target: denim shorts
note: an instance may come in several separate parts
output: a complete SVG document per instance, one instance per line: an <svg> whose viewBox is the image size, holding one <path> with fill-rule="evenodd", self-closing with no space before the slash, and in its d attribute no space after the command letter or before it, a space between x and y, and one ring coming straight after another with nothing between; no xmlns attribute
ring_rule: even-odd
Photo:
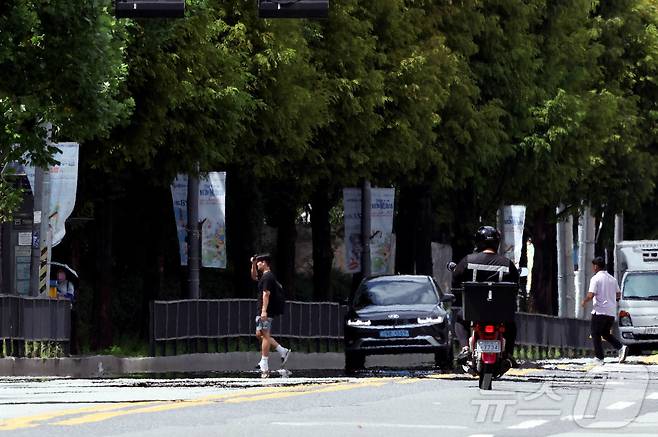
<svg viewBox="0 0 658 437"><path fill-rule="evenodd" d="M271 327L273 319L268 317L265 321L261 320L261 316L257 316L255 320L256 324L256 331L267 330L271 330Z"/></svg>

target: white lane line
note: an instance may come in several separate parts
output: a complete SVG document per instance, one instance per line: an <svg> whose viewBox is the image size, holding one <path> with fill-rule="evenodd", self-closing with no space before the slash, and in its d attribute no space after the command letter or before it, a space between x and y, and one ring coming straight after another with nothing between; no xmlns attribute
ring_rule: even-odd
<svg viewBox="0 0 658 437"><path fill-rule="evenodd" d="M472 435L467 436L469 437L494 437L494 435L492 434L476 434Z"/></svg>
<svg viewBox="0 0 658 437"><path fill-rule="evenodd" d="M313 427L336 426L350 426L364 428L387 428L410 429L453 429L457 430L466 429L466 426L448 425L429 425L407 424L383 423L350 422L349 422L271 422L270 425L300 427Z"/></svg>
<svg viewBox="0 0 658 437"><path fill-rule="evenodd" d="M658 392L654 392L650 394L646 397L646 399L653 400L658 400Z"/></svg>
<svg viewBox="0 0 658 437"><path fill-rule="evenodd" d="M635 402L625 401L620 401L615 403L614 403L606 407L607 410L622 410L627 408L635 404Z"/></svg>
<svg viewBox="0 0 658 437"><path fill-rule="evenodd" d="M529 420L531 421L526 421L519 423L519 424L508 427L508 429L528 429L537 427L542 425L549 422L547 421L549 420Z"/></svg>

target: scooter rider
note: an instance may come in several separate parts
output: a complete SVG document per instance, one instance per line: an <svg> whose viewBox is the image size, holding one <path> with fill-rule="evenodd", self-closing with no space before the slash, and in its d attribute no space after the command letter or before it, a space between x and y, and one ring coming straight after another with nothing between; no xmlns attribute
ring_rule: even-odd
<svg viewBox="0 0 658 437"><path fill-rule="evenodd" d="M475 234L476 252L465 257L458 263L453 272L453 287L458 288L465 281L486 282L512 282L518 284L519 280L519 274L518 270L512 261L505 257L497 254L500 241L500 232L492 226L481 226ZM510 366L516 366L513 356L516 337L516 323L506 321L504 334L505 342L504 356L510 360ZM469 355L468 346L458 356L457 361L464 361Z"/></svg>

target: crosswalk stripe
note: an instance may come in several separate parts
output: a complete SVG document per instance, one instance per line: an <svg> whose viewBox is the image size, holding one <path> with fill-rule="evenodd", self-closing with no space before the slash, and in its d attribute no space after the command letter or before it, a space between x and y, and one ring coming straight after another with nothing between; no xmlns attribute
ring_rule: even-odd
<svg viewBox="0 0 658 437"><path fill-rule="evenodd" d="M654 392L650 394L646 397L646 399L653 400L658 400L658 392Z"/></svg>
<svg viewBox="0 0 658 437"><path fill-rule="evenodd" d="M515 425L508 427L508 429L528 429L537 427L542 425L549 422L547 421L549 420L531 420L529 421L525 421Z"/></svg>
<svg viewBox="0 0 658 437"><path fill-rule="evenodd" d="M620 401L615 403L614 403L605 408L608 410L622 410L627 408L635 404L635 402L624 401Z"/></svg>

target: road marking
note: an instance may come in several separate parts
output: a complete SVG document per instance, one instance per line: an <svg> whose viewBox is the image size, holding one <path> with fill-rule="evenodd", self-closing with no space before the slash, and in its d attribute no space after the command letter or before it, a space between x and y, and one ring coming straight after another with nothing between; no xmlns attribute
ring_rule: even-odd
<svg viewBox="0 0 658 437"><path fill-rule="evenodd" d="M627 408L635 404L635 402L625 401L620 401L615 403L614 403L605 408L608 410L622 410Z"/></svg>
<svg viewBox="0 0 658 437"><path fill-rule="evenodd" d="M494 435L492 434L476 434L472 435L467 436L469 437L494 437Z"/></svg>
<svg viewBox="0 0 658 437"><path fill-rule="evenodd" d="M132 406L148 404L153 404L153 402L136 403L133 402L129 403L119 403L107 405L97 405L75 409L55 411L32 416L19 417L0 421L0 431L13 430L23 428L30 428L38 426L42 422L61 417L83 413L103 411L110 411Z"/></svg>
<svg viewBox="0 0 658 437"><path fill-rule="evenodd" d="M528 429L537 427L543 425L549 421L547 420L529 420L531 421L527 421L519 423L519 424L508 427L508 429Z"/></svg>
<svg viewBox="0 0 658 437"><path fill-rule="evenodd" d="M275 387L247 392L210 396L194 400L181 401L148 407L86 415L58 422L54 425L71 426L98 422L121 416L169 411L177 409L208 405L218 402L229 404L233 404L285 398L310 394L344 391L364 387L375 387L383 385L389 382L380 380L366 380L363 382L338 384L330 386L319 385L300 387L296 386L288 387Z"/></svg>
<svg viewBox="0 0 658 437"><path fill-rule="evenodd" d="M658 392L654 392L650 394L646 397L646 399L653 400L658 400Z"/></svg>
<svg viewBox="0 0 658 437"><path fill-rule="evenodd" d="M431 425L409 424L381 423L355 422L270 422L271 425L281 426L302 427L320 427L343 426L351 426L359 428L387 428L410 429L452 429L457 430L466 429L466 426L454 425Z"/></svg>
<svg viewBox="0 0 658 437"><path fill-rule="evenodd" d="M516 369L512 368L514 369L509 369L505 374L505 375L512 376L525 376L532 373L535 373L542 370L540 369L529 368L523 369Z"/></svg>

